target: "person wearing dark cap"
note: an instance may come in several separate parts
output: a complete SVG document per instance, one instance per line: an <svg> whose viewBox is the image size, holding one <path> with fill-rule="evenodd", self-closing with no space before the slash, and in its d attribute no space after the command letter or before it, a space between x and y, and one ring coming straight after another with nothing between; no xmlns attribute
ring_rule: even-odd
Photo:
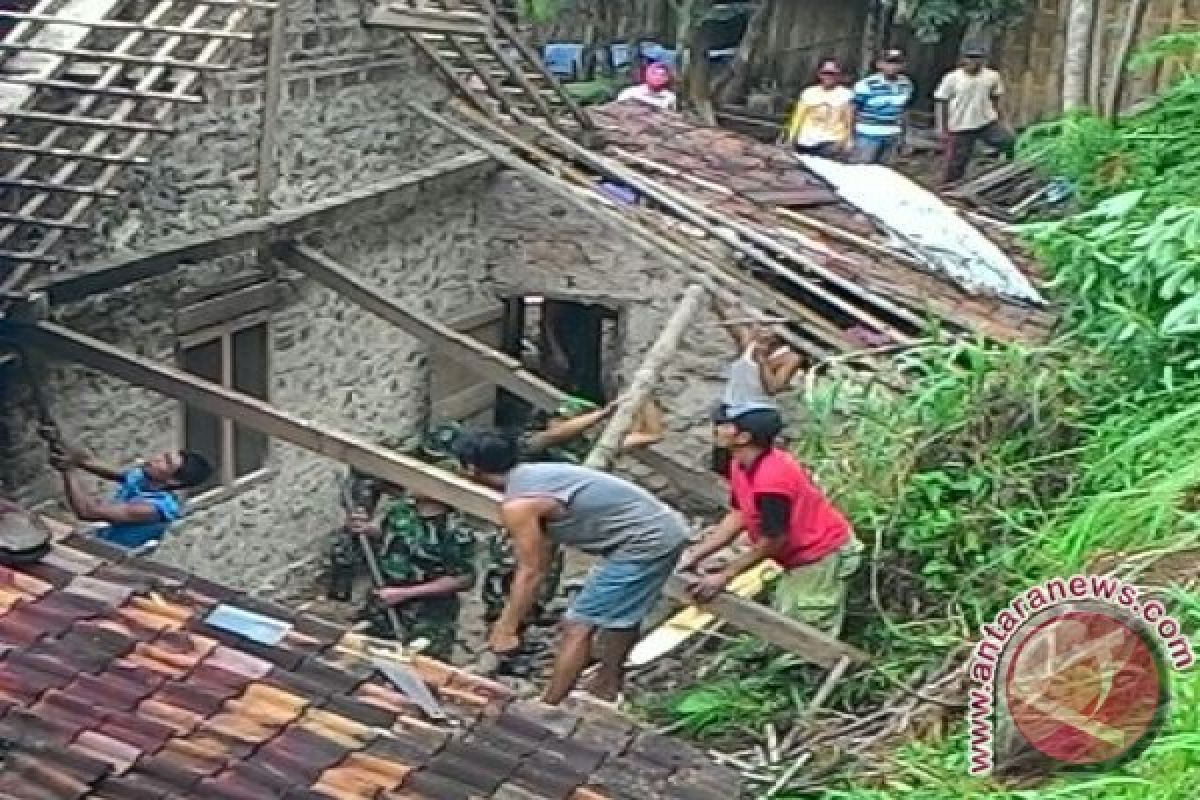
<svg viewBox="0 0 1200 800"><path fill-rule="evenodd" d="M793 456L774 445L784 426L776 408L753 404L728 408L718 425L718 440L734 453L730 471L731 511L695 545L686 551L680 565L697 573L689 578L693 595L699 603L711 600L739 574L769 558L785 569L774 588L773 605L780 612L838 635L843 621L847 579L860 567L862 547L842 513L828 500ZM705 559L734 542L744 530L752 547L720 569L706 570Z"/></svg>
<svg viewBox="0 0 1200 800"><path fill-rule="evenodd" d="M117 546L140 554L148 552L159 544L172 524L184 516L184 505L178 491L202 487L212 474L212 466L202 454L185 450L170 450L145 459L141 464L122 470L99 463L81 450L67 448L51 453L51 465L61 473L68 505L78 518L84 521L106 523L94 532L97 537ZM79 480L79 470L118 485L110 500L99 499L90 495Z"/></svg>
<svg viewBox="0 0 1200 800"><path fill-rule="evenodd" d="M602 471L564 463L519 463L519 446L513 438L491 432L466 433L455 446L468 475L484 485L502 491L501 518L514 544L517 567L506 606L490 632L489 648L500 657L519 648L521 624L533 604L555 548L566 545L601 559L564 615L560 648L542 701L555 706L567 696L588 664L597 632L601 646L600 665L587 690L602 701L617 701L622 686L625 661L638 635L640 625L656 604L685 547L688 531L683 518L641 487Z"/></svg>
<svg viewBox="0 0 1200 800"><path fill-rule="evenodd" d="M844 74L837 60L829 59L821 63L817 71L818 84L808 87L801 93L786 132L786 140L798 153L832 158L847 154L852 150L854 121L853 92L841 84Z"/></svg>
<svg viewBox="0 0 1200 800"><path fill-rule="evenodd" d="M1011 159L1014 154L1015 136L1001 121L999 102L1005 91L1003 80L998 72L985 66L986 54L982 46L968 43L963 50L960 66L944 76L934 94L936 127L945 149L942 183L947 186L964 178L978 141L983 142L999 150Z"/></svg>
<svg viewBox="0 0 1200 800"><path fill-rule="evenodd" d="M856 111L855 135L856 159L859 163L886 164L899 151L904 141L906 130L905 115L913 98L914 88L912 81L904 72L906 60L902 50L892 49L884 52L876 64L878 71L858 81L854 88L854 103Z"/></svg>

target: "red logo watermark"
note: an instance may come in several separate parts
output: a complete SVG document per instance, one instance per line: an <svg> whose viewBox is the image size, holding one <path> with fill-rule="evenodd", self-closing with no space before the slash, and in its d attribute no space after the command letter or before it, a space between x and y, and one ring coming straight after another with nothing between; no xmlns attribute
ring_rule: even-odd
<svg viewBox="0 0 1200 800"><path fill-rule="evenodd" d="M985 628L971 660L970 718L969 771L974 775L991 773L997 766L999 743L1010 753L1027 754L1031 751L1067 767L1107 764L1136 753L1152 739L1165 708L1169 668L1188 669L1195 660L1188 639L1158 600L1142 601L1135 587L1108 576L1080 576L1049 581L1020 595Z"/></svg>

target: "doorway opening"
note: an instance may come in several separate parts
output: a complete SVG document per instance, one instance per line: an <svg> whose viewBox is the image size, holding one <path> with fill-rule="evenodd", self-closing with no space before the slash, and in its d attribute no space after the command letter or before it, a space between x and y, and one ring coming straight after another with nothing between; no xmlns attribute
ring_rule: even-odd
<svg viewBox="0 0 1200 800"><path fill-rule="evenodd" d="M615 367L618 362L622 345L619 311L605 304L543 295L520 295L506 298L503 334L503 350L521 361L525 368L567 393L602 406L611 399ZM501 388L497 396L495 425L507 429L525 428L532 416L533 406Z"/></svg>

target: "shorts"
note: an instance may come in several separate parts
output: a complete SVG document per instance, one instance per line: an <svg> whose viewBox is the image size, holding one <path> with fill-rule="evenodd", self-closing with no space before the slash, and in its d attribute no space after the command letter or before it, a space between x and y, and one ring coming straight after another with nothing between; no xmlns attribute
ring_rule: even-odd
<svg viewBox="0 0 1200 800"><path fill-rule="evenodd" d="M582 589L568 609L565 616L567 620L606 630L627 630L637 628L651 612L661 597L663 588L675 570L684 549L680 547L657 559L642 561L607 561L597 566L590 572Z"/></svg>

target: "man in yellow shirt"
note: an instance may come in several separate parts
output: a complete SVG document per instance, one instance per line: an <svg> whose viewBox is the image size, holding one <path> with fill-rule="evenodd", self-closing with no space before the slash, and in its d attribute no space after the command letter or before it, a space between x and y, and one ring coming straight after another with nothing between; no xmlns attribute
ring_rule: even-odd
<svg viewBox="0 0 1200 800"><path fill-rule="evenodd" d="M798 153L834 158L851 152L853 145L853 92L841 84L843 72L837 60L825 60L820 66L817 73L818 83L805 89L800 96L786 132L787 141Z"/></svg>

